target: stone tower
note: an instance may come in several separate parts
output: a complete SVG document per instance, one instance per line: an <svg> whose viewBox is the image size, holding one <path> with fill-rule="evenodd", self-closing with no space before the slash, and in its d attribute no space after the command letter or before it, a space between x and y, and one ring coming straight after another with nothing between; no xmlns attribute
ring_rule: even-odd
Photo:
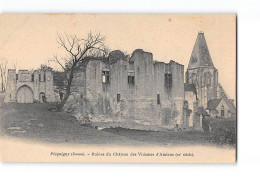
<svg viewBox="0 0 260 179"><path fill-rule="evenodd" d="M5 97L4 102L16 102L16 85L17 81L16 70L14 69L8 69L7 80L7 85L5 93Z"/></svg>
<svg viewBox="0 0 260 179"><path fill-rule="evenodd" d="M45 89L47 100L53 102L55 101L54 90L53 78L53 74L52 71L45 71L46 78L45 82L46 81L45 83L46 89Z"/></svg>
<svg viewBox="0 0 260 179"><path fill-rule="evenodd" d="M216 99L217 97L218 75L218 70L215 68L209 52L205 37L203 32L199 32L191 55L188 67L186 73L186 83L195 85L197 91L198 101L198 106L206 108L207 106L207 101L210 99Z"/></svg>

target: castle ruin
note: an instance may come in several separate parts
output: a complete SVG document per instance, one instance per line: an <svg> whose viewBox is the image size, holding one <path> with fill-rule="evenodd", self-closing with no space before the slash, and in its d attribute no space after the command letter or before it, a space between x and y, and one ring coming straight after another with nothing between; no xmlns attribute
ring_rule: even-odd
<svg viewBox="0 0 260 179"><path fill-rule="evenodd" d="M37 102L54 102L55 100L54 93L53 80L53 76L51 71L47 70L38 70L31 72L33 71L23 70L19 70L17 75L15 69L10 69L8 70L7 81L7 87L6 89L4 102L30 103Z"/></svg>
<svg viewBox="0 0 260 179"><path fill-rule="evenodd" d="M232 99L228 99L221 85L218 81L218 71L213 64L203 32L199 32L193 49L188 67L184 77L184 65L178 63L172 60L168 63L154 61L152 53L146 52L141 49L137 49L129 56L118 50L112 51L107 58L103 58L93 59L85 63L82 63L76 68L71 88L72 94L78 104L76 110L81 112L85 117L94 116L90 119L94 122L101 116L113 119L113 121L132 122L150 126L158 126L166 128L177 128L202 130L204 119L209 116L226 118L236 116L236 110ZM4 102L31 103L36 101L43 102L43 95L47 102L55 102L52 72L47 70L39 70L32 72L25 70L19 70L18 74L13 70L8 70L8 83Z"/></svg>

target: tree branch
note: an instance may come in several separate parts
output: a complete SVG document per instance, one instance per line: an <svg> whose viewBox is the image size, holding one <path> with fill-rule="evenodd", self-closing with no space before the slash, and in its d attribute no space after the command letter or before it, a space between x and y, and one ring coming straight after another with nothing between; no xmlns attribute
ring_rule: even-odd
<svg viewBox="0 0 260 179"><path fill-rule="evenodd" d="M62 67L65 72L66 70L66 69L62 64L58 58L57 55L54 55L54 60Z"/></svg>

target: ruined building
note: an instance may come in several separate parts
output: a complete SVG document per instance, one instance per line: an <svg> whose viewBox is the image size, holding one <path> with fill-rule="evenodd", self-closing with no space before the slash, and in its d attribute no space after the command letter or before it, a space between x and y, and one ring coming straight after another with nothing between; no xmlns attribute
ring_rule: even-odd
<svg viewBox="0 0 260 179"><path fill-rule="evenodd" d="M218 71L215 67L211 58L205 38L204 34L203 32L199 32L192 52L189 63L186 73L186 86L190 86L193 85L196 89L196 93L197 103L193 103L196 101L189 99L191 98L187 99L193 108L197 108L193 105L197 105L200 110L206 110L212 115L226 118L234 116L236 112L233 100L229 99L225 93L221 85L218 81ZM217 105L221 102L219 101L223 101L220 107ZM186 89L185 92L186 95Z"/></svg>
<svg viewBox="0 0 260 179"><path fill-rule="evenodd" d="M5 98L4 101L7 102L28 103L32 103L37 101L40 102L53 102L55 101L53 85L53 79L52 72L48 70L38 70L33 72L26 70L19 70L17 75L15 69L9 69L8 71L7 82L7 86L5 94Z"/></svg>
<svg viewBox="0 0 260 179"><path fill-rule="evenodd" d="M117 50L110 53L108 59L104 60L93 60L88 63L85 74L86 80L86 86L85 95L87 102L88 112L93 115L103 115L114 116L116 120L130 120L139 123L151 125L170 126L181 125L182 121L181 120L184 94L184 66L173 61L166 63L154 61L152 53L146 52L140 49L133 52L130 58L126 56L120 51Z"/></svg>

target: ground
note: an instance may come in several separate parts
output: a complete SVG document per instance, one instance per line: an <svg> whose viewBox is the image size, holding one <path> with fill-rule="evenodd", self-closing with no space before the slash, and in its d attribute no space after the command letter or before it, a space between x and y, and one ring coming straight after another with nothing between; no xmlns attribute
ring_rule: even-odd
<svg viewBox="0 0 260 179"><path fill-rule="evenodd" d="M47 109L49 105L48 103L44 104L26 104L4 103L1 95L0 112L0 135L18 138L28 139L34 141L49 143L73 143L91 145L93 144L98 145L111 145L116 144L133 146L150 145L165 146L188 145L213 145L210 143L211 133L209 133L198 131L163 131L157 132L153 131L135 130L119 128L108 128L100 130L93 127L81 125L71 114L63 112L56 112L48 111Z"/></svg>

